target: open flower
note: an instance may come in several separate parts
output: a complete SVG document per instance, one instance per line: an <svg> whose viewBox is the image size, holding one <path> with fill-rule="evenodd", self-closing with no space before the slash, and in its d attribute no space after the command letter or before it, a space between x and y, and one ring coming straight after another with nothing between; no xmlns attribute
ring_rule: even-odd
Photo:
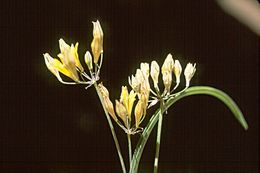
<svg viewBox="0 0 260 173"><path fill-rule="evenodd" d="M76 43L75 47L72 43L70 47L63 39L60 39L59 41L60 49L61 53L58 54L58 56L60 59L60 60L53 58L47 53L44 54L45 63L47 67L58 79L58 80L62 82L62 80L60 77L59 72L60 72L70 78L76 82L80 81L79 80L79 77L77 71L78 70L81 72L85 71L84 70L80 63L78 56L77 50L78 48L78 43Z"/></svg>

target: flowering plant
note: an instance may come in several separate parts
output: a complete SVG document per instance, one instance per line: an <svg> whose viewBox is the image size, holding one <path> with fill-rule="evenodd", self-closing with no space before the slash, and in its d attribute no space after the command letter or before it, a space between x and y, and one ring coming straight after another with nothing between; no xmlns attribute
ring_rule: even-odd
<svg viewBox="0 0 260 173"><path fill-rule="evenodd" d="M111 117L118 126L125 132L128 141L129 157L129 173L134 173L138 172L139 163L146 143L154 127L158 122L157 130L156 147L154 163L154 173L158 173L158 166L162 126L163 120L163 114L177 101L188 96L202 94L213 96L221 101L227 106L244 129L249 128L242 113L234 101L224 92L212 87L204 86L198 86L190 87L190 83L196 71L196 64L188 63L184 69L185 85L183 89L176 91L179 87L182 71L182 65L178 60L174 60L172 55L168 54L161 68L155 60L150 63L141 63L135 74L130 76L128 79L130 87L122 86L120 98L113 103L110 99L109 92L102 82L99 82L102 63L103 61L103 32L99 20L93 23L93 40L91 44L91 53L87 50L84 57L88 69L87 73L82 66L78 55L78 43L69 45L62 39L59 40L60 52L58 56L59 59L51 57L48 53L43 54L46 66L56 77L62 84L84 84L86 89L94 85L104 110L115 144L117 150L123 173L127 172L124 161ZM150 118L147 124L141 124L146 116L148 109L157 104L160 106ZM131 140L132 136L138 133L141 135L133 153ZM164 88L160 88L159 81L160 72ZM72 80L66 81L60 74L64 75Z"/></svg>

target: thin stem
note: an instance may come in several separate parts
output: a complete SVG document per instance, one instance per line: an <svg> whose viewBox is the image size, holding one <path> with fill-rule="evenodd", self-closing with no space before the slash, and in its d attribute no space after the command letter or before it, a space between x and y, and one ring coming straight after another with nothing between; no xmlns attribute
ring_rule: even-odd
<svg viewBox="0 0 260 173"><path fill-rule="evenodd" d="M106 109L105 108L104 102L99 89L97 85L97 83L94 83L95 88L100 100L106 116L111 132L114 140L118 155L120 160L121 166L123 173L126 173L126 170L124 162L121 151L120 147L115 131L110 117Z"/></svg>
<svg viewBox="0 0 260 173"><path fill-rule="evenodd" d="M157 130L156 148L156 150L154 162L154 169L153 173L157 173L158 171L158 166L159 156L160 148L161 134L162 130L163 114L163 100L161 100L160 103L160 109L159 118Z"/></svg>
<svg viewBox="0 0 260 173"><path fill-rule="evenodd" d="M128 142L129 158L129 165L131 165L132 157L132 149L131 138L131 134L127 134Z"/></svg>
<svg viewBox="0 0 260 173"><path fill-rule="evenodd" d="M207 95L212 96L218 99L224 103L231 111L235 117L243 127L246 131L248 129L248 125L241 111L237 105L232 99L232 98L222 91L212 87L204 86L197 86L195 87L191 87L182 93L181 93L175 97L170 98L166 101L162 110L162 114L163 113L172 105L179 100L188 96L195 95ZM157 110L150 119L148 123L144 129L136 146L136 148L133 155L129 173L137 173L139 164L144 148L151 133L159 118L160 112L160 110Z"/></svg>

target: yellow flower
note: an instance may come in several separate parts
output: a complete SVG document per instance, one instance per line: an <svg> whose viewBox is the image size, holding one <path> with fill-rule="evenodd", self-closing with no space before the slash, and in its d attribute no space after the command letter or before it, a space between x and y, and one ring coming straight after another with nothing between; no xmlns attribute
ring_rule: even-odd
<svg viewBox="0 0 260 173"><path fill-rule="evenodd" d="M75 65L82 73L84 70L79 60L78 53L78 43L76 43L75 48L73 44L72 43L70 47L63 39L61 39L59 40L60 50L61 52L58 56L64 64L70 68L75 68Z"/></svg>
<svg viewBox="0 0 260 173"><path fill-rule="evenodd" d="M92 22L93 24L93 40L91 44L92 52L92 53L94 57L94 63L97 64L100 56L103 51L103 32L100 24L98 20L96 22Z"/></svg>
<svg viewBox="0 0 260 173"><path fill-rule="evenodd" d="M62 80L59 74L59 72L60 72L70 78L74 80L74 81L78 81L78 75L75 76L73 73L66 68L64 66L61 62L57 59L52 58L48 53L46 53L42 56L44 56L45 62L45 63L47 67L58 79L58 80L62 82Z"/></svg>
<svg viewBox="0 0 260 173"><path fill-rule="evenodd" d="M135 100L136 94L133 90L129 93L128 94L128 90L126 86L122 86L122 89L120 98L120 102L123 103L123 104L126 109L129 120L131 121L131 116L133 105Z"/></svg>
<svg viewBox="0 0 260 173"><path fill-rule="evenodd" d="M144 118L146 114L147 104L147 100L145 95L141 95L141 96L138 101L135 107L135 125L137 129Z"/></svg>
<svg viewBox="0 0 260 173"><path fill-rule="evenodd" d="M119 102L120 101L116 100L116 112L118 116L122 119L126 127L129 127L129 124L127 118L127 113L128 115L127 110L123 103Z"/></svg>
<svg viewBox="0 0 260 173"><path fill-rule="evenodd" d="M77 69L81 72L85 71L84 70L80 63L77 51L78 49L78 43L76 43L75 48L73 44L70 46L62 39L60 39L59 42L60 49L61 53L58 54L58 58L59 57L61 61L60 61L57 59L53 58L47 53L43 54L47 68L60 80L58 81L62 81L62 80L59 75L59 71L60 72L73 80L77 82L79 81L79 77L77 71Z"/></svg>

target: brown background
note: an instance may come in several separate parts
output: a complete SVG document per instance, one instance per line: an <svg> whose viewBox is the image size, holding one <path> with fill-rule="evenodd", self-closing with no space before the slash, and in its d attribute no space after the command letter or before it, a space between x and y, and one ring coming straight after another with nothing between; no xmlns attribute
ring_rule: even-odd
<svg viewBox="0 0 260 173"><path fill-rule="evenodd" d="M6 1L0 6L1 24L1 76L0 153L0 172L38 172L53 173L110 172L115 173L120 172L120 165L109 129L100 104L93 88L85 90L83 86L65 86L59 83L45 66L42 54L48 52L55 56L59 52L58 39L62 37L69 43L79 41L79 53L82 58L86 50L90 48L92 37L92 26L91 21L99 19L104 31L104 48L105 54L101 77L103 82L110 90L112 100L119 97L121 85L127 85L127 77L135 71L140 62L156 60L161 65L167 54L171 53L180 60L183 65L189 61L197 63L197 71L191 85L210 85L225 91L236 101L242 110L249 125L249 130L245 132L225 106L217 100L206 96L196 96L184 99L171 108L164 119L159 169L161 173L206 173L210 172L235 173L254 173L258 172L259 132L259 38L247 28L223 12L214 1L165 1L153 0L149 1L137 0L97 1L56 1ZM145 149L140 168L140 172L152 172L155 138L154 132ZM126 137L122 131L115 127L122 146L123 154L127 157ZM135 143L138 135L134 139Z"/></svg>

